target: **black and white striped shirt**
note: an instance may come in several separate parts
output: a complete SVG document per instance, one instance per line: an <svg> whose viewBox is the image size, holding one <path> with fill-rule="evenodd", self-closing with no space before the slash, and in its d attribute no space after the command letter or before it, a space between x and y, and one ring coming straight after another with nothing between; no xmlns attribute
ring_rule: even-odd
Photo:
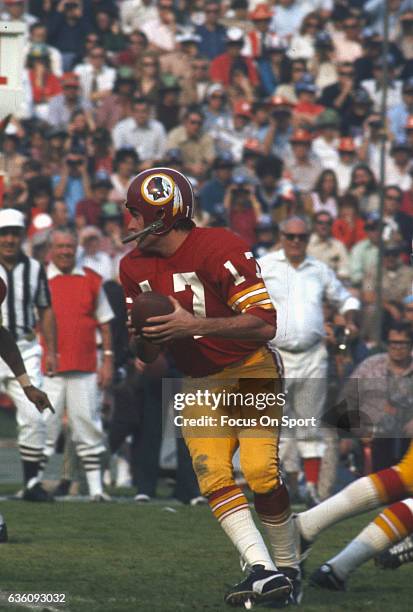
<svg viewBox="0 0 413 612"><path fill-rule="evenodd" d="M51 301L47 278L44 268L38 261L21 253L17 262L13 269L9 270L0 264L0 275L7 286L7 296L1 307L1 312L3 324L12 334L14 338L18 341L28 337L33 334L34 329L37 319L37 308L45 308L51 306Z"/></svg>

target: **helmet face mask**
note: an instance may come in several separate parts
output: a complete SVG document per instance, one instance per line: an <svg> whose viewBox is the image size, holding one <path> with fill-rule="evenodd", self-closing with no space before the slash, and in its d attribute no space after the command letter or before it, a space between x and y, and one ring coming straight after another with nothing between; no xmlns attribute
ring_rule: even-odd
<svg viewBox="0 0 413 612"><path fill-rule="evenodd" d="M170 231L180 219L192 219L194 211L194 196L191 184L187 177L175 169L165 168L152 168L142 172L133 179L128 189L126 205L128 209L137 211L144 219L144 229L160 219L163 223L162 228L149 232L156 235L163 235Z"/></svg>

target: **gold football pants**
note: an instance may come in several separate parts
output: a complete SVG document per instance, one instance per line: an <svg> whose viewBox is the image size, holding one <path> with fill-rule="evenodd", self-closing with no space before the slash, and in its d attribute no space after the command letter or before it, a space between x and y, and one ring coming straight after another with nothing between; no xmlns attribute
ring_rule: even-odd
<svg viewBox="0 0 413 612"><path fill-rule="evenodd" d="M232 458L239 446L241 469L248 484L253 492L262 494L270 492L279 485L279 465L278 448L279 430L281 423L283 398L282 365L281 358L266 348L262 348L242 361L227 367L218 373L201 379L184 379L183 392L195 394L198 389L207 389L211 393L237 393L236 399L229 401L222 400L214 411L204 402L197 401L196 405L185 404L182 415L185 420L182 429L185 440L189 450L202 494L206 496L224 487L234 485ZM199 425L203 416L207 425ZM193 420L188 424L188 419L196 419L196 425Z"/></svg>

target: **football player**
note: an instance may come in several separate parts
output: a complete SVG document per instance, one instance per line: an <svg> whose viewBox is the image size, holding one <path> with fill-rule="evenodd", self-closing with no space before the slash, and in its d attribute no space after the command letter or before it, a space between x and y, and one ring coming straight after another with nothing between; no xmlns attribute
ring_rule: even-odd
<svg viewBox="0 0 413 612"><path fill-rule="evenodd" d="M150 318L140 334L135 330L134 344L136 355L145 362L153 361L164 347L170 351L179 370L185 374L183 392L206 388L219 392L232 385L231 391L251 392L256 395L282 389L280 359L266 347L276 330L276 313L251 252L243 241L228 230L220 228L196 228L193 222L194 197L190 181L180 172L167 168L143 170L129 185L126 206L132 217L128 228L138 240L138 246L123 258L120 265L120 277L129 306L141 292L154 291L169 297L175 309L172 314ZM288 494L279 472L278 451L278 431L272 426L248 427L249 417L259 416L253 408L219 406L215 413L210 412L203 401L194 406L186 405L182 413L185 418L202 415L225 415L241 417L241 426L204 427L201 432L190 426L182 428L202 494L207 497L213 513L239 552L249 574L226 594L225 601L230 605L249 607L255 603L274 602L282 606L292 598L296 601L301 598L298 558ZM242 471L254 495L254 506L266 530L271 547L271 556L253 520L246 497L234 480L231 458L239 447ZM261 413L273 417L280 416L280 408L267 405Z"/></svg>
<svg viewBox="0 0 413 612"><path fill-rule="evenodd" d="M309 579L313 585L332 590L345 590L347 577L360 565L378 555L403 539L413 531L413 500L410 496L413 492L413 441L400 462L391 467L358 479L330 498L318 505L296 516L295 522L301 543L302 558L308 556L311 545L319 534L330 526L345 519L373 509L379 506L393 502L384 510L337 555L318 568Z"/></svg>
<svg viewBox="0 0 413 612"><path fill-rule="evenodd" d="M25 368L20 352L12 335L2 324L0 311L0 356L6 363L12 371L20 384L26 396L36 407L41 412L48 408L54 411L46 394L37 388L33 386ZM0 543L5 543L8 539L7 528L6 523L0 514ZM0 277L0 294L2 297L0 304L4 301L7 291L4 281Z"/></svg>

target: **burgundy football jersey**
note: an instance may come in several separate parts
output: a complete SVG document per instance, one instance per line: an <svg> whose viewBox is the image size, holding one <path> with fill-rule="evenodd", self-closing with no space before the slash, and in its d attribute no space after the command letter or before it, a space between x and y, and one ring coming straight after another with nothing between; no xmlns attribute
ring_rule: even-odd
<svg viewBox="0 0 413 612"><path fill-rule="evenodd" d="M199 317L230 317L247 312L264 320L272 325L276 325L276 313L260 274L259 267L244 241L230 231L222 228L194 228L189 233L185 241L172 256L166 258L145 254L137 248L130 252L120 262L120 278L129 308L135 296L142 292L151 291L174 296L183 308ZM210 336L181 339L171 342L168 346L178 369L188 376L201 377L220 371L227 366L243 359L262 346L263 342L231 339Z"/></svg>

